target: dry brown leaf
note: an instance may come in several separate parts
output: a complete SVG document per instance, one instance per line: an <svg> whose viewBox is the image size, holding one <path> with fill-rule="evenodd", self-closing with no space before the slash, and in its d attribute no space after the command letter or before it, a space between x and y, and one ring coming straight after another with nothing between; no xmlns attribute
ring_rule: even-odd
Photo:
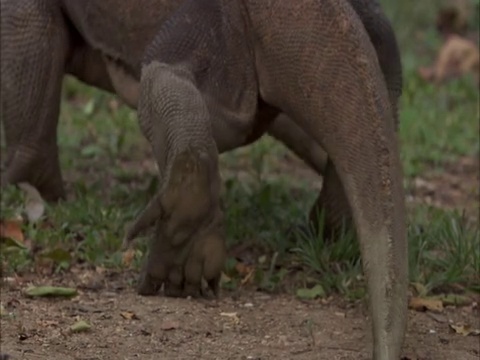
<svg viewBox="0 0 480 360"><path fill-rule="evenodd" d="M129 320L139 320L138 316L133 312L129 311L123 311L125 312L121 312L120 314L124 319Z"/></svg>
<svg viewBox="0 0 480 360"><path fill-rule="evenodd" d="M437 299L423 298L414 297L410 299L409 304L409 308L410 308L417 311L427 311L441 312L443 309L443 305L442 301Z"/></svg>
<svg viewBox="0 0 480 360"><path fill-rule="evenodd" d="M132 263L135 256L135 249L131 248L130 248L123 252L122 259L123 266L130 267Z"/></svg>
<svg viewBox="0 0 480 360"><path fill-rule="evenodd" d="M0 222L0 237L3 238L7 238L11 239L20 244L23 245L25 241L23 233L21 229L21 221L17 220L3 220L1 221Z"/></svg>
<svg viewBox="0 0 480 360"><path fill-rule="evenodd" d="M476 329L471 327L471 325L464 324L460 324L454 325L455 324L450 324L450 327L458 334L465 336L470 336L468 335L476 336L480 335L480 329Z"/></svg>
<svg viewBox="0 0 480 360"><path fill-rule="evenodd" d="M431 67L423 67L419 69L419 75L425 80L437 83L469 73L474 77L477 83L480 81L480 52L477 45L474 42L456 35L450 35L439 51L435 64Z"/></svg>

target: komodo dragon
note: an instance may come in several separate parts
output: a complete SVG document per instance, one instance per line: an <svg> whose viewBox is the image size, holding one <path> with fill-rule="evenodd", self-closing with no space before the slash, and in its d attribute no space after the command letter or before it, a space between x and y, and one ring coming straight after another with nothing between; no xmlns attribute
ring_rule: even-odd
<svg viewBox="0 0 480 360"><path fill-rule="evenodd" d="M140 60L145 47L168 15L181 4L183 0L145 0L131 1L113 0L91 1L65 0L16 0L1 2L1 95L2 106L1 113L7 144L6 168L2 175L2 185L26 181L36 186L45 198L53 201L65 196L59 161L56 137L60 102L61 85L64 74L71 74L86 83L111 92L117 92L131 107L136 108L140 73ZM325 171L327 155L314 139L284 114L280 115L268 125L268 133L285 144L319 173L325 175L321 195L311 211L311 219L317 224L316 216L322 206L326 208L327 224L339 225L343 218L350 219L350 213L343 189L333 168L329 166ZM348 0L361 18L375 48L386 81L395 115L402 86L401 63L397 44L391 25L376 0ZM228 129L220 130L225 132L224 139L219 137L221 150L228 150ZM245 145L255 140L258 134L248 134L248 139L237 144Z"/></svg>
<svg viewBox="0 0 480 360"><path fill-rule="evenodd" d="M140 128L150 144L159 170L159 191L138 218L125 240L126 245L141 231L155 223L155 229L140 281L139 292L152 295L164 284L166 294L177 296L196 295L204 277L215 292L225 256L225 242L220 195L218 157L222 149L239 147L252 133L265 131L268 122L282 111L328 153L327 167L335 168L351 208L360 244L363 268L366 277L373 336L373 359L391 360L400 358L406 327L408 260L406 234L405 207L402 174L394 117L386 85L373 45L358 15L346 0L187 0L166 20L146 51L142 63L138 110Z"/></svg>
<svg viewBox="0 0 480 360"><path fill-rule="evenodd" d="M142 293L154 292L166 279L166 293L184 295L197 290L201 273L215 287L224 254L224 237L218 193L217 152L247 143L253 132L259 137L281 111L289 115L291 126L303 130L303 138L328 152L327 176L337 170L340 183L352 208L361 246L363 262L368 284L373 323L375 359L398 359L405 328L406 250L401 172L393 124L402 81L396 45L388 23L375 2L350 1L364 22L365 29L352 8L343 0L275 0L187 1L173 17L167 17L181 2L136 1L122 7L111 1L2 0L2 113L9 150L5 179L10 182L29 181L54 198L63 196L56 137L61 80L64 72L72 74L89 84L114 92L116 83L122 85L126 77L140 79L139 60L156 27L169 18L146 58L139 115L144 133L151 142L161 175L161 192L143 214L160 214L155 237L152 242L139 288ZM120 95L135 107L139 89L120 88ZM138 219L129 237L151 223L148 215ZM150 127L150 114L165 114ZM362 13L370 4L375 11ZM182 152L187 143L192 149ZM391 98L389 105L385 82ZM378 62L372 43L379 53ZM181 191L189 183L189 192ZM167 143L155 141L164 138Z"/></svg>

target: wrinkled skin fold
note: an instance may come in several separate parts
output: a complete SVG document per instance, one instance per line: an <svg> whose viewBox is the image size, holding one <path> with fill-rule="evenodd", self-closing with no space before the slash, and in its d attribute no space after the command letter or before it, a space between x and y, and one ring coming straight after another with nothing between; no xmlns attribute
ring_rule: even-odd
<svg viewBox="0 0 480 360"><path fill-rule="evenodd" d="M151 240L150 253L140 280L149 279L147 288L155 290L163 283L175 294L187 293L200 281L188 278L190 258L203 259L205 263L220 259L225 247L219 247L223 235L214 236L213 252L206 251L208 241L201 241L201 234L211 234L211 220L219 210L218 194L208 184L220 182L217 164L218 151L238 146L239 139L248 139L249 134L266 128L257 114L261 112L276 115L282 111L327 152L327 175L330 167L343 188L360 244L363 267L367 282L373 337L373 359L400 359L406 326L407 294L407 250L404 197L398 141L396 137L395 110L373 44L359 18L348 2L340 0L304 0L297 2L282 0L188 0L178 9L161 28L146 52L142 77L139 117L143 132L150 143L159 167L160 185L159 198L171 197L172 207L180 209L163 216L166 200L149 204L153 217L146 210L139 217L130 238L155 221L156 228ZM180 179L176 187L196 189L191 201L186 190L172 194L170 179ZM175 261L163 255L178 246L184 251L172 252ZM200 172L195 176L186 168L185 161ZM155 264L168 264L168 268L153 270ZM332 27L331 19L339 26Z"/></svg>

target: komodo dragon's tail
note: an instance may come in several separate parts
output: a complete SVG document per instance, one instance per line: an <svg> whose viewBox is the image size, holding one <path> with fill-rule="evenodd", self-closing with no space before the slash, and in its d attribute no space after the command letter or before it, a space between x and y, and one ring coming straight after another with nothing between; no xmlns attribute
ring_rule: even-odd
<svg viewBox="0 0 480 360"><path fill-rule="evenodd" d="M365 28L376 51L380 66L386 82L396 126L397 130L399 125L398 112L398 100L402 93L403 80L402 67L399 46L394 31L390 22L377 0L348 0L350 4L359 16Z"/></svg>

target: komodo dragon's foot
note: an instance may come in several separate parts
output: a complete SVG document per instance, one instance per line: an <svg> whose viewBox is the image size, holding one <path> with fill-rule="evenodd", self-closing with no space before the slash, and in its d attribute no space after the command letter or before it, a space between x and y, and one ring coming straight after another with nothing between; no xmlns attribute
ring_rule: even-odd
<svg viewBox="0 0 480 360"><path fill-rule="evenodd" d="M27 182L36 188L40 193L44 199L50 202L54 202L65 198L65 192L57 152L35 150L31 150L22 148L16 150L13 154L9 156L1 175L1 187L11 184L14 185L23 182Z"/></svg>
<svg viewBox="0 0 480 360"><path fill-rule="evenodd" d="M164 284L165 296L181 297L190 296L195 297L199 295L208 296L211 289L217 297L219 280L226 258L225 236L223 224L223 213L220 206L219 191L220 178L216 166L212 166L210 158L205 154L198 155L188 152L176 157L170 172L170 177L164 191L152 201L127 231L124 245L128 245L138 233L155 223L155 231L150 241L149 252L138 282L137 292L142 295L155 295ZM208 284L206 291L202 287L202 279Z"/></svg>
<svg viewBox="0 0 480 360"><path fill-rule="evenodd" d="M170 244L163 244L162 252L150 253L140 275L136 291L141 295L155 295L164 283L164 295L172 297L201 296L205 297L218 296L220 275L224 265L226 254L223 231L218 224L212 224L209 228L194 236L183 246L175 247ZM202 286L202 280L206 281L207 287Z"/></svg>

